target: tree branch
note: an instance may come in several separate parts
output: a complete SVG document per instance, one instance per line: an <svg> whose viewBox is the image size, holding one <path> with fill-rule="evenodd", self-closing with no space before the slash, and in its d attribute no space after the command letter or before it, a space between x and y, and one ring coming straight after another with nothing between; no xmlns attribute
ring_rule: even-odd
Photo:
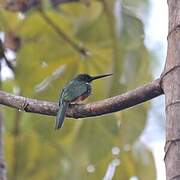
<svg viewBox="0 0 180 180"><path fill-rule="evenodd" d="M150 83L128 92L114 97L102 100L92 103L90 103L82 105L70 105L70 106L67 111L66 115L67 117L76 118L80 118L96 116L102 115L115 112L132 107L136 105L154 98L163 94L163 90L161 88L160 83L160 79L158 79ZM5 92L4 91L0 91L0 104L1 104L18 109L22 111L30 112L32 113L36 113L55 116L58 109L58 103L51 102L33 99L28 98L20 96L13 95Z"/></svg>

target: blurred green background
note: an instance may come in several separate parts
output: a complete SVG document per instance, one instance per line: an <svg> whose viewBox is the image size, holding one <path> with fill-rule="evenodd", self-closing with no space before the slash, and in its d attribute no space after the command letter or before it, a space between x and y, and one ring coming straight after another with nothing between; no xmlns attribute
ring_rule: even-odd
<svg viewBox="0 0 180 180"><path fill-rule="evenodd" d="M144 44L144 25L140 16L145 18L148 10L148 2L145 0L122 0L121 2L117 0L94 0L90 1L86 0L70 3L53 4L53 0L36 1L31 0L28 2L36 2L36 4L28 4L26 0L22 1L6 1L1 0L0 15L0 29L2 36L5 36L4 41L4 48L13 50L16 54L16 58L10 62L16 63L14 77L4 80L2 86L3 90L32 98L53 101L58 101L60 91L68 80L73 78L78 73L87 73L91 75L97 75L109 72L115 73L112 78L103 79L93 83L93 92L86 102L91 102L123 93L150 81L152 77L150 66L152 59ZM97 180L110 178L114 180L128 180L134 176L141 180L153 180L156 176L154 162L152 154L138 139L141 134L146 123L148 111L150 107L150 103L143 103L142 105L123 111L104 116L88 118L77 120L67 118L62 129L58 131L54 131L54 122L55 118L46 116L21 112L11 108L3 107L5 127L4 139L5 159L7 161L8 175L9 179L18 180L73 180Z"/></svg>

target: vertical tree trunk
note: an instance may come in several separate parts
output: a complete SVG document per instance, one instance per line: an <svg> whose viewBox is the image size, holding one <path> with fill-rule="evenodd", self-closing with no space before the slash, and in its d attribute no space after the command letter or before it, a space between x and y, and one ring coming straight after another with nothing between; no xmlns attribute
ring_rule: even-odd
<svg viewBox="0 0 180 180"><path fill-rule="evenodd" d="M180 180L180 0L168 0L169 12L169 24L168 45L168 49L166 63L163 75L162 84L163 89L164 89L166 105L166 135L165 156L166 176L167 180Z"/></svg>

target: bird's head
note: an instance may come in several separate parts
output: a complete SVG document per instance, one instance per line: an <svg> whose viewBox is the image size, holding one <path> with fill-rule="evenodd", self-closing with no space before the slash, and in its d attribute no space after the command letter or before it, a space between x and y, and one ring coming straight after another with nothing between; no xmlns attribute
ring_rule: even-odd
<svg viewBox="0 0 180 180"><path fill-rule="evenodd" d="M110 76L113 74L108 74L96 76L91 76L87 74L80 74L76 76L75 79L82 81L88 82L92 82L94 80L105 77Z"/></svg>

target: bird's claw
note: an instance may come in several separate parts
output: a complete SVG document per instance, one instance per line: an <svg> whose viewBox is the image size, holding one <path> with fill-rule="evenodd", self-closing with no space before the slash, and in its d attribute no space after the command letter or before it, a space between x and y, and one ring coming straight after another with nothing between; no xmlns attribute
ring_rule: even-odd
<svg viewBox="0 0 180 180"><path fill-rule="evenodd" d="M83 105L83 103L76 103L72 102L72 104L71 102L69 106L71 107L80 106L78 105Z"/></svg>

